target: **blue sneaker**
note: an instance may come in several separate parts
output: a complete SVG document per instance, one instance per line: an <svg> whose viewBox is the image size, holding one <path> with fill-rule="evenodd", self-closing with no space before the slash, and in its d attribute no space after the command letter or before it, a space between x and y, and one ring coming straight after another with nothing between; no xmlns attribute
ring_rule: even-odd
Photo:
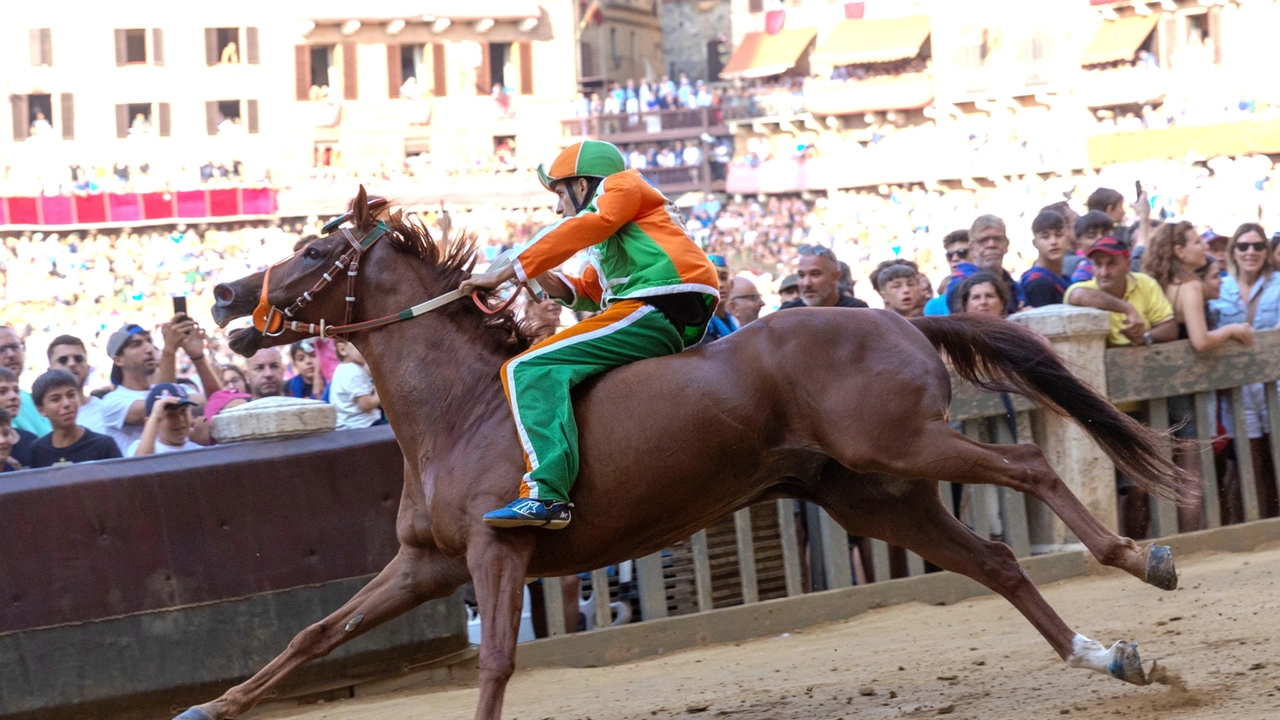
<svg viewBox="0 0 1280 720"><path fill-rule="evenodd" d="M565 528L571 520L570 504L565 502L545 501L520 498L499 509L486 513L482 519L489 526L506 528L517 527L538 527L555 530Z"/></svg>

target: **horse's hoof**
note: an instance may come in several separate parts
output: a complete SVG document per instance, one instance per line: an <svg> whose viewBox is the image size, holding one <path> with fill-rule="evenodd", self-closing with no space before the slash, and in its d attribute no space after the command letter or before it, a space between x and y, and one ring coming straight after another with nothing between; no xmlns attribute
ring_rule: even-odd
<svg viewBox="0 0 1280 720"><path fill-rule="evenodd" d="M1143 669L1137 648L1137 644L1119 640L1111 649L1112 659L1108 667L1108 674L1118 679L1137 685L1144 685L1149 684Z"/></svg>
<svg viewBox="0 0 1280 720"><path fill-rule="evenodd" d="M175 717L173 720L214 720L208 713L196 707L192 707Z"/></svg>
<svg viewBox="0 0 1280 720"><path fill-rule="evenodd" d="M1146 569L1146 582L1160 589L1168 591L1176 589L1178 580L1174 561L1171 549L1167 546L1151 545L1148 554Z"/></svg>

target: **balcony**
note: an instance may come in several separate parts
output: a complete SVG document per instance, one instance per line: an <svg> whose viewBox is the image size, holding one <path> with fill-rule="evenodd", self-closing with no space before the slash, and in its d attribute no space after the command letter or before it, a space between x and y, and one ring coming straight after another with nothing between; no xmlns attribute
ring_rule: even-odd
<svg viewBox="0 0 1280 720"><path fill-rule="evenodd" d="M1169 83L1168 74L1161 69L1137 66L1102 70L1087 70L1082 73L1082 80L1077 91L1084 104L1091 109L1136 104L1144 104L1161 100L1168 93Z"/></svg>
<svg viewBox="0 0 1280 720"><path fill-rule="evenodd" d="M616 144L651 142L696 138L703 134L726 135L730 133L724 125L718 108L695 108L628 114L598 115L561 121L563 136L567 139L595 138L608 140Z"/></svg>
<svg viewBox="0 0 1280 720"><path fill-rule="evenodd" d="M917 109L928 106L934 100L934 83L932 75L927 73L916 73L908 75L879 77L862 80L834 81L807 81L804 90L804 108L814 115L840 115L888 110Z"/></svg>
<svg viewBox="0 0 1280 720"><path fill-rule="evenodd" d="M725 168L723 163L709 162L705 159L700 165L665 168L648 168L642 171L643 175L662 191L668 198L674 200L678 195L689 192L725 192Z"/></svg>

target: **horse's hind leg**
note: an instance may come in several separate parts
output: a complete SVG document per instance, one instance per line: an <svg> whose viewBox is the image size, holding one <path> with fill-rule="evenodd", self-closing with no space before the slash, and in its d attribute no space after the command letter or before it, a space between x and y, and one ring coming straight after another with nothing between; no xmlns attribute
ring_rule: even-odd
<svg viewBox="0 0 1280 720"><path fill-rule="evenodd" d="M1087 668L1139 685L1147 684L1135 644L1119 640L1110 649L1073 631L1046 601L1026 575L1007 545L980 538L945 510L939 499L936 482L913 481L902 495L860 493L850 489L866 479L854 480L839 472L822 487L820 502L849 533L875 537L911 550L937 566L969 577L1002 596L1021 612L1070 666Z"/></svg>
<svg viewBox="0 0 1280 720"><path fill-rule="evenodd" d="M467 580L467 570L461 561L449 558L435 548L408 548L403 546L396 557L370 582L337 611L299 633L282 653L250 679L228 690L215 701L188 709L174 720L222 720L238 717L258 703L268 691L292 670L312 660L325 656L338 646L402 614L428 600L448 595Z"/></svg>
<svg viewBox="0 0 1280 720"><path fill-rule="evenodd" d="M1119 537L1092 515L1049 465L1040 449L1032 444L992 445L972 441L943 422L928 423L907 449L894 447L892 455L876 463L892 474L902 477L926 477L935 480L969 484L994 484L1008 487L1041 500L1055 513L1100 563L1121 569L1154 586L1166 590L1176 589L1177 578L1172 555L1168 547L1152 544L1140 549L1133 540Z"/></svg>

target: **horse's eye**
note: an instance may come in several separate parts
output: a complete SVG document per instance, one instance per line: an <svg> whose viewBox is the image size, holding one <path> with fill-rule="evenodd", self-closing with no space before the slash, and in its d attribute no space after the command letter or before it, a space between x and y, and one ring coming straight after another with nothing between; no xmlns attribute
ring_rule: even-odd
<svg viewBox="0 0 1280 720"><path fill-rule="evenodd" d="M321 260L322 254L319 249L313 246L309 246L304 253L304 258L311 260Z"/></svg>

